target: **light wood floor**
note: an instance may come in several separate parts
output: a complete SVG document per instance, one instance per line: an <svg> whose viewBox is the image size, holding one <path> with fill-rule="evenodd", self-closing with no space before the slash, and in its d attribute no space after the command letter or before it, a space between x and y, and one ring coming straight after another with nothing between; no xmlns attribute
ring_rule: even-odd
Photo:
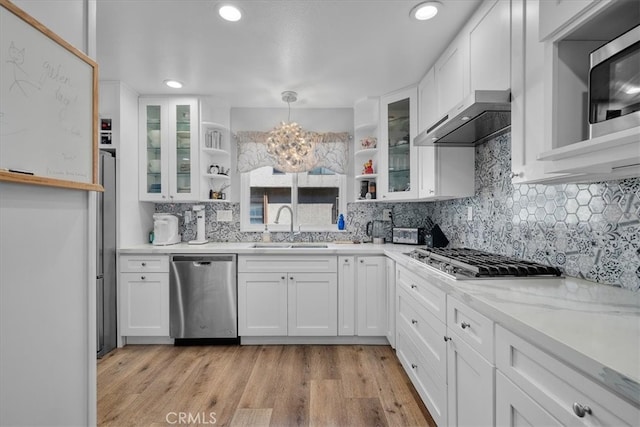
<svg viewBox="0 0 640 427"><path fill-rule="evenodd" d="M98 362L98 424L104 426L196 425L239 426L436 426L389 346L322 346L318 345L258 346L201 346L187 347L134 345L115 350Z"/></svg>

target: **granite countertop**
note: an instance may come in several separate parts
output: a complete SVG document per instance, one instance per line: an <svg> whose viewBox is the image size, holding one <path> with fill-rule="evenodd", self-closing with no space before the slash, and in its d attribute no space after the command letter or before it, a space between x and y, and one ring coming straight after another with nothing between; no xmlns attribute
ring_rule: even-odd
<svg viewBox="0 0 640 427"><path fill-rule="evenodd" d="M639 406L640 402L640 293L574 278L453 280L402 254L415 249L414 245L334 243L319 242L315 244L327 244L326 248L309 247L283 248L254 248L255 242L221 243L212 242L202 245L191 245L184 243L166 246L141 245L118 249L120 254L142 254L219 253L287 255L385 255L422 276L427 277L431 283L537 346L555 355L594 380Z"/></svg>

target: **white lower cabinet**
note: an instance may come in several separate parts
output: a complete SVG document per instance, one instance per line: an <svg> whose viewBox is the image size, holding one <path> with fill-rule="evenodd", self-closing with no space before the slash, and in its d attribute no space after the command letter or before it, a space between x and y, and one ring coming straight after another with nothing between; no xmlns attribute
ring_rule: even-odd
<svg viewBox="0 0 640 427"><path fill-rule="evenodd" d="M169 336L169 267L168 256L150 256L120 256L119 293L119 314L120 318L119 327L119 335L124 336Z"/></svg>
<svg viewBox="0 0 640 427"><path fill-rule="evenodd" d="M338 321L338 289L336 257L290 256L242 256L238 256L238 327L240 336L336 336Z"/></svg>
<svg viewBox="0 0 640 427"><path fill-rule="evenodd" d="M438 286L403 266L396 265L396 347L397 355L434 420L440 426L494 426L494 384L493 345L493 322L462 302L449 296Z"/></svg>
<svg viewBox="0 0 640 427"><path fill-rule="evenodd" d="M287 278L286 273L238 273L238 320L239 336L286 336L288 331L287 324Z"/></svg>
<svg viewBox="0 0 640 427"><path fill-rule="evenodd" d="M396 326L395 322L396 312L396 301L395 297L396 291L396 272L395 261L389 258L386 258L386 306L387 310L386 315L386 323L387 331L386 333L387 339L392 348L395 348L395 344Z"/></svg>
<svg viewBox="0 0 640 427"><path fill-rule="evenodd" d="M503 374L499 370L496 373L496 426L545 426L549 427L556 426L563 426L560 422L552 416L529 396L516 386Z"/></svg>
<svg viewBox="0 0 640 427"><path fill-rule="evenodd" d="M498 370L496 410L498 425L515 425L511 421L528 418L530 425L622 426L640 426L640 410L599 385L575 369L502 327L496 326L496 365Z"/></svg>
<svg viewBox="0 0 640 427"><path fill-rule="evenodd" d="M356 328L356 315L355 311L356 291L356 272L355 268L356 264L355 256L338 256L338 336L354 336Z"/></svg>
<svg viewBox="0 0 640 427"><path fill-rule="evenodd" d="M385 336L387 331L386 326L387 322L386 289L386 257L382 256L357 257L356 275L357 291L357 336Z"/></svg>
<svg viewBox="0 0 640 427"><path fill-rule="evenodd" d="M337 277L335 273L290 273L288 280L288 294L287 298L288 304L288 336L337 336Z"/></svg>
<svg viewBox="0 0 640 427"><path fill-rule="evenodd" d="M338 261L338 335L347 336L370 336L383 337L388 334L388 305L387 270L388 263L386 256L339 256Z"/></svg>
<svg viewBox="0 0 640 427"><path fill-rule="evenodd" d="M494 366L486 360L477 352L449 328L447 355L448 425L453 426L494 426Z"/></svg>

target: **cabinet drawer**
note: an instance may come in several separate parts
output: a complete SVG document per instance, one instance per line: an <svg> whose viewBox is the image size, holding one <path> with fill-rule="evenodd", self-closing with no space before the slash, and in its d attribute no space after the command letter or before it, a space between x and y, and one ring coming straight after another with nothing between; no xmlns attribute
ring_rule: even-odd
<svg viewBox="0 0 640 427"><path fill-rule="evenodd" d="M409 291L409 295L413 295L418 303L432 314L443 323L446 321L446 314L445 310L446 304L446 293L428 282L427 279L421 277L402 266L398 266L396 279L397 287L405 289Z"/></svg>
<svg viewBox="0 0 640 427"><path fill-rule="evenodd" d="M128 255L120 257L120 272L169 272L169 257L161 255L135 255L133 256Z"/></svg>
<svg viewBox="0 0 640 427"><path fill-rule="evenodd" d="M333 272L337 273L337 256L299 256L295 255L281 256L274 256L266 255L264 256L238 256L238 272L286 272L290 273L297 272Z"/></svg>
<svg viewBox="0 0 640 427"><path fill-rule="evenodd" d="M494 322L451 296L447 296L447 325L451 330L492 364L494 363Z"/></svg>
<svg viewBox="0 0 640 427"><path fill-rule="evenodd" d="M397 322L403 324L407 333L412 334L412 338L418 347L424 359L428 362L431 370L444 379L446 375L447 364L445 334L446 336L446 325L421 307L409 294L406 289L402 288L399 291L397 303Z"/></svg>
<svg viewBox="0 0 640 427"><path fill-rule="evenodd" d="M446 382L441 376L435 375L432 367L425 361L416 345L410 337L411 334L406 331L405 326L401 324L398 328L396 339L396 347L397 355L401 363L437 425L442 426L447 426L447 387Z"/></svg>
<svg viewBox="0 0 640 427"><path fill-rule="evenodd" d="M571 367L500 326L496 326L496 362L497 368L551 415L563 425L599 425L603 426L640 425L640 411L632 405L593 381ZM574 409L576 405L590 408L592 413L579 417Z"/></svg>

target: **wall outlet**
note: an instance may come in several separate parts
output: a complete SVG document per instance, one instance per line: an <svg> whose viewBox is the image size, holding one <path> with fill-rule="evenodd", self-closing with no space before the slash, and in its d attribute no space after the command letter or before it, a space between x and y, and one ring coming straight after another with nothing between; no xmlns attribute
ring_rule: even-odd
<svg viewBox="0 0 640 427"><path fill-rule="evenodd" d="M468 206L467 209L467 221L472 221L473 219L473 210L472 206Z"/></svg>
<svg viewBox="0 0 640 427"><path fill-rule="evenodd" d="M218 210L217 212L216 210L217 218L217 222L230 222L233 220L232 215L232 210Z"/></svg>
<svg viewBox="0 0 640 427"><path fill-rule="evenodd" d="M382 218L383 221L392 221L392 210L390 209L383 209L383 213Z"/></svg>

